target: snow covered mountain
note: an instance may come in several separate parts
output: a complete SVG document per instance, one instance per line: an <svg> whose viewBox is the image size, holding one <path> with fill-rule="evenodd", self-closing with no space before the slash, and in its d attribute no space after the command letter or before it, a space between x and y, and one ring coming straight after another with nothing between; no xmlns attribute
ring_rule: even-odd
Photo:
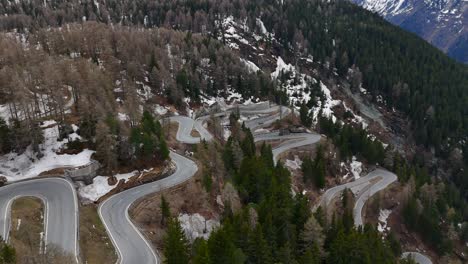
<svg viewBox="0 0 468 264"><path fill-rule="evenodd" d="M468 63L468 0L350 0L353 2L369 10L379 14L389 21L405 29L417 34L442 50L452 57L464 63Z"/></svg>

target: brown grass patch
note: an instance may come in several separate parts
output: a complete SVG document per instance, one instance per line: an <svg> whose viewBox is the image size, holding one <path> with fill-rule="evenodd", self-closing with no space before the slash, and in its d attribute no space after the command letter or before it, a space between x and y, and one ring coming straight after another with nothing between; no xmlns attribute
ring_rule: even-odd
<svg viewBox="0 0 468 264"><path fill-rule="evenodd" d="M32 197L21 197L14 201L11 206L11 222L9 242L16 249L17 259L17 263L31 263L29 262L37 259L40 250L44 245L43 237L41 234L44 230L44 220L43 216L44 212L44 204L40 199Z"/></svg>
<svg viewBox="0 0 468 264"><path fill-rule="evenodd" d="M80 247L81 259L83 263L94 264L115 264L117 257L115 250L111 241L107 234L106 230L98 215L96 206L92 204L80 207L80 228L79 232L80 240Z"/></svg>

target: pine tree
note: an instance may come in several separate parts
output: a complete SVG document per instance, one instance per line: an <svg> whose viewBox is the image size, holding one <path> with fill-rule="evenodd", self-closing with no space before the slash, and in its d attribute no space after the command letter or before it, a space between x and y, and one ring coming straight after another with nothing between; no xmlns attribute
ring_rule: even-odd
<svg viewBox="0 0 468 264"><path fill-rule="evenodd" d="M181 227L180 223L177 218L173 218L169 221L166 233L163 239L164 243L164 248L163 250L165 258L164 264L188 264L190 260L190 256L189 252L190 248L189 243Z"/></svg>
<svg viewBox="0 0 468 264"><path fill-rule="evenodd" d="M161 197L160 210L161 208L161 223L164 227L166 223L166 220L170 218L171 216L170 208L169 204L165 198L163 194Z"/></svg>
<svg viewBox="0 0 468 264"><path fill-rule="evenodd" d="M299 111L300 117L300 118L302 125L308 128L311 126L312 122L312 117L310 116L309 109L305 103L303 103L303 105L302 103Z"/></svg>
<svg viewBox="0 0 468 264"><path fill-rule="evenodd" d="M194 246L193 244L194 250L194 255L192 259L192 264L205 264L209 263L210 259L207 241L203 239L199 238L194 241Z"/></svg>
<svg viewBox="0 0 468 264"><path fill-rule="evenodd" d="M222 157L224 164L225 167L228 172L235 169L234 160L234 155L232 147L233 142L233 138L231 137L230 136L224 147L224 150L222 154Z"/></svg>
<svg viewBox="0 0 468 264"><path fill-rule="evenodd" d="M166 142L163 136L159 138L159 153L162 160L165 160L169 158L170 151L169 150Z"/></svg>
<svg viewBox="0 0 468 264"><path fill-rule="evenodd" d="M262 232L262 227L258 223L254 230L250 235L249 240L249 263L264 264L272 263L271 249L270 249L269 244L265 239Z"/></svg>
<svg viewBox="0 0 468 264"><path fill-rule="evenodd" d="M253 136L250 130L251 129L244 129L245 135L245 136L241 143L241 147L245 156L252 157L255 155L256 151L254 140Z"/></svg>
<svg viewBox="0 0 468 264"><path fill-rule="evenodd" d="M0 263L5 264L12 264L16 263L16 249L11 246L7 244L3 241L1 241L0 244L1 248L0 253Z"/></svg>
<svg viewBox="0 0 468 264"><path fill-rule="evenodd" d="M303 175L303 180L306 184L310 182L313 178L314 177L313 172L314 174L313 163L309 156L308 158L305 158L302 163L301 168Z"/></svg>
<svg viewBox="0 0 468 264"><path fill-rule="evenodd" d="M10 152L12 147L11 142L11 131L10 129L4 120L0 117L0 153L6 153Z"/></svg>
<svg viewBox="0 0 468 264"><path fill-rule="evenodd" d="M274 166L273 155L271 147L271 145L266 145L268 144L263 143L261 147L261 149L260 153L262 158L265 162L265 163L269 168L273 168Z"/></svg>

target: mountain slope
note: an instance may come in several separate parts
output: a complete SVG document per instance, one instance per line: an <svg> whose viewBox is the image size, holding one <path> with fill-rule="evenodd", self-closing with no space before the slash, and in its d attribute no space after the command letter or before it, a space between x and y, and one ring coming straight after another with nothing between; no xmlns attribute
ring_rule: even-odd
<svg viewBox="0 0 468 264"><path fill-rule="evenodd" d="M330 73L337 67L337 74L350 79L348 68L356 67L357 83L367 90L372 101L380 103L390 109L395 108L402 111L410 119L414 137L418 142L435 148L439 152L448 146L460 145L468 134L468 124L466 103L468 96L468 68L453 61L433 47L415 36L389 24L379 16L365 12L360 8L346 1L320 1L298 0L279 1L273 0L232 1L208 0L177 1L173 0L149 1L123 1L117 2L108 0L92 1L59 1L45 2L36 0L31 2L21 1L8 1L0 3L0 12L8 15L0 17L0 25L6 30L30 31L49 26L60 26L68 22L80 22L84 20L95 20L99 22L146 27L156 27L160 26L218 36L225 30L221 20L230 16L252 29L256 29L259 18L263 26L255 30L259 33L265 29L272 34L265 40L265 45L277 45L278 56L296 58L312 56L314 61L328 68ZM463 50L465 43L459 42L454 53Z"/></svg>
<svg viewBox="0 0 468 264"><path fill-rule="evenodd" d="M464 63L468 63L468 26L468 1L464 0L400 0L396 1L386 0L350 0L355 3L371 11L379 14L392 23L417 34L445 52L450 56Z"/></svg>

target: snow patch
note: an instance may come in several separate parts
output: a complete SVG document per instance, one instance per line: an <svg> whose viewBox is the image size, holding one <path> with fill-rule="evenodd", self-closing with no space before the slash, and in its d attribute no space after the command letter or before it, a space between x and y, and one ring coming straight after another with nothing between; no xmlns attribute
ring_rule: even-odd
<svg viewBox="0 0 468 264"><path fill-rule="evenodd" d="M362 172L362 162L357 161L356 157L354 155L352 158L352 161L350 165L351 167L351 172L353 175L355 180L359 179Z"/></svg>
<svg viewBox="0 0 468 264"><path fill-rule="evenodd" d="M118 113L118 119L121 121L125 121L129 120L129 116L127 114L123 113Z"/></svg>
<svg viewBox="0 0 468 264"><path fill-rule="evenodd" d="M364 129L366 129L368 127L368 123L366 122L364 118L354 113L354 111L347 107L346 103L343 100L343 106L345 109L345 110L350 112L353 116L352 122L353 121L355 123L361 124Z"/></svg>
<svg viewBox="0 0 468 264"><path fill-rule="evenodd" d="M390 210L385 209L383 210L381 209L379 213L378 224L378 226L377 227L379 232L381 232L390 231L390 227L387 226L388 217L389 217L392 211Z"/></svg>
<svg viewBox="0 0 468 264"><path fill-rule="evenodd" d="M255 73L259 71L260 71L260 69L257 65L252 62L248 60L246 60L242 58L240 58L240 61L244 63L246 66L248 70L248 71L252 73L252 72Z"/></svg>
<svg viewBox="0 0 468 264"><path fill-rule="evenodd" d="M320 86L321 90L325 97L324 101L318 101L318 106L311 109L313 116L314 123L316 123L318 119L318 116L320 112L321 109L322 111L322 115L328 118L331 118L334 123L337 119L334 115L332 108L337 105L341 103L341 101L339 100L334 100L331 95L331 93L327 86L321 82L320 81Z"/></svg>
<svg viewBox="0 0 468 264"><path fill-rule="evenodd" d="M117 184L112 186L108 184L109 176L97 176L93 179L93 183L79 188L78 192L81 197L88 199L92 201L97 201L101 197L106 194L117 186ZM117 182L124 179L126 183L129 179L137 174L137 170L132 172L123 174L116 174Z"/></svg>
<svg viewBox="0 0 468 264"><path fill-rule="evenodd" d="M168 108L160 105L158 104L157 103L154 107L154 113L158 115L164 115L168 112Z"/></svg>
<svg viewBox="0 0 468 264"><path fill-rule="evenodd" d="M9 109L8 105L0 105L0 118L4 120L8 125L9 123L10 118L11 118Z"/></svg>
<svg viewBox="0 0 468 264"><path fill-rule="evenodd" d="M91 150L86 149L77 154L57 154L57 152L64 148L66 143L73 140L80 139L80 136L76 134L76 132L69 135L69 139L58 141L59 135L58 127L55 121L45 121L43 127L48 127L43 129L44 142L38 146L43 156L39 158L30 145L23 154L10 153L0 157L0 175L2 174L6 177L8 181L15 181L35 177L43 172L58 168L83 166L89 164L91 161L91 155L95 152Z"/></svg>

